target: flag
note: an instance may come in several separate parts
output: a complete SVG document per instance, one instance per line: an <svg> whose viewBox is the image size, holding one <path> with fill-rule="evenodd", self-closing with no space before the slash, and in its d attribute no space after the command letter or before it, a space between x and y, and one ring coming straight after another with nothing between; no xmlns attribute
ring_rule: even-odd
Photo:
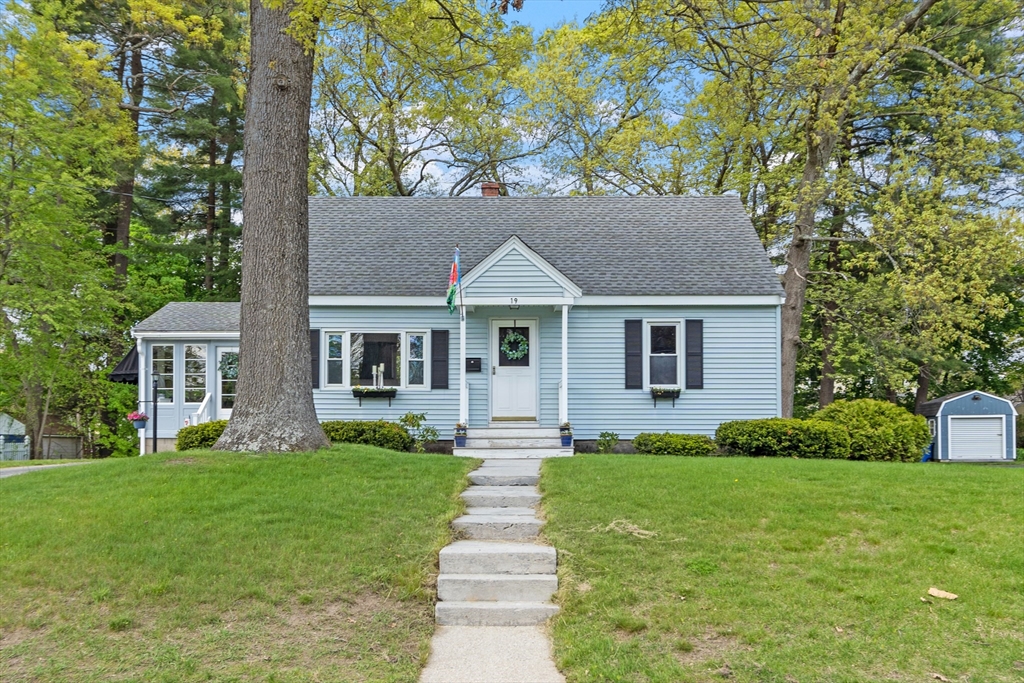
<svg viewBox="0 0 1024 683"><path fill-rule="evenodd" d="M459 249L456 247L453 261L450 272L449 283L447 294L447 305L450 314L455 312L456 308L455 301L456 295L461 285L460 258Z"/></svg>

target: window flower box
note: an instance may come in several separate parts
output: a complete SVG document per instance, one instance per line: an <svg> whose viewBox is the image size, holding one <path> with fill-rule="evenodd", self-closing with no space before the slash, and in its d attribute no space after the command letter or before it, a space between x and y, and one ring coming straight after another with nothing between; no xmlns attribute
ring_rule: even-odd
<svg viewBox="0 0 1024 683"><path fill-rule="evenodd" d="M363 398L388 398L389 408L391 405L391 400L397 396L397 388L393 387L367 387L357 386L352 388L353 397L357 397L361 408Z"/></svg>
<svg viewBox="0 0 1024 683"><path fill-rule="evenodd" d="M676 398L680 398L681 390L679 387L674 387L652 386L650 389L651 395L656 407L658 399L671 399L674 408Z"/></svg>

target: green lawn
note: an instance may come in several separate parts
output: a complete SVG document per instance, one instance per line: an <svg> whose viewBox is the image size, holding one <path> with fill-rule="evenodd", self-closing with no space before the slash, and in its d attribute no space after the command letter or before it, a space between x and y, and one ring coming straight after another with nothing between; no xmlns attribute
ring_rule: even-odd
<svg viewBox="0 0 1024 683"><path fill-rule="evenodd" d="M559 548L561 613L553 627L557 663L571 681L748 681L785 683L875 681L1024 681L1024 469L965 466L735 458L683 458L611 455L547 460L542 479L548 538ZM960 595L954 602L927 596L932 586Z"/></svg>
<svg viewBox="0 0 1024 683"><path fill-rule="evenodd" d="M203 452L177 453L101 462L0 480L0 681L20 681L415 681L433 633L432 595L438 551L449 539L448 523L462 508L457 496L474 461L447 456L403 454L362 446L343 446L312 454L260 456Z"/></svg>

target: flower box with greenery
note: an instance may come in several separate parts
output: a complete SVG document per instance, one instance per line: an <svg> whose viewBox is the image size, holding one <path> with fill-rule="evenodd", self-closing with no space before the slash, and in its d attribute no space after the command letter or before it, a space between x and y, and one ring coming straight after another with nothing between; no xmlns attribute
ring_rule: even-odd
<svg viewBox="0 0 1024 683"><path fill-rule="evenodd" d="M363 386L357 385L352 388L352 395L359 399L359 405L361 406L363 398L387 398L390 408L392 399L396 397L397 393L397 388L393 387L383 387Z"/></svg>
<svg viewBox="0 0 1024 683"><path fill-rule="evenodd" d="M569 422L565 422L560 425L561 447L568 447L572 446L573 437L573 433L571 425Z"/></svg>
<svg viewBox="0 0 1024 683"><path fill-rule="evenodd" d="M137 429L144 429L149 418L146 414L137 411L133 411L126 416L126 419L134 424L132 425Z"/></svg>
<svg viewBox="0 0 1024 683"><path fill-rule="evenodd" d="M671 399L674 408L675 400L681 395L681 391L680 387L651 386L650 391L656 407L658 399Z"/></svg>
<svg viewBox="0 0 1024 683"><path fill-rule="evenodd" d="M460 448L465 447L467 436L467 425L464 423L456 423L454 431L455 446Z"/></svg>

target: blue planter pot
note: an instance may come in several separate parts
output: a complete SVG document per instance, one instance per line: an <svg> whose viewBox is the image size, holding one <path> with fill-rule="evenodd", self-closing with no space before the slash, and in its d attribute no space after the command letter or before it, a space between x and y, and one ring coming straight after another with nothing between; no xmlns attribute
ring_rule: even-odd
<svg viewBox="0 0 1024 683"><path fill-rule="evenodd" d="M572 435L561 435L561 443L562 447L571 447L572 445L573 439Z"/></svg>
<svg viewBox="0 0 1024 683"><path fill-rule="evenodd" d="M137 430L140 429L145 429L147 422L146 420L135 420L134 422L133 420L133 425Z"/></svg>
<svg viewBox="0 0 1024 683"><path fill-rule="evenodd" d="M464 436L455 435L455 447L462 448L466 446L466 441L467 437L463 435Z"/></svg>

